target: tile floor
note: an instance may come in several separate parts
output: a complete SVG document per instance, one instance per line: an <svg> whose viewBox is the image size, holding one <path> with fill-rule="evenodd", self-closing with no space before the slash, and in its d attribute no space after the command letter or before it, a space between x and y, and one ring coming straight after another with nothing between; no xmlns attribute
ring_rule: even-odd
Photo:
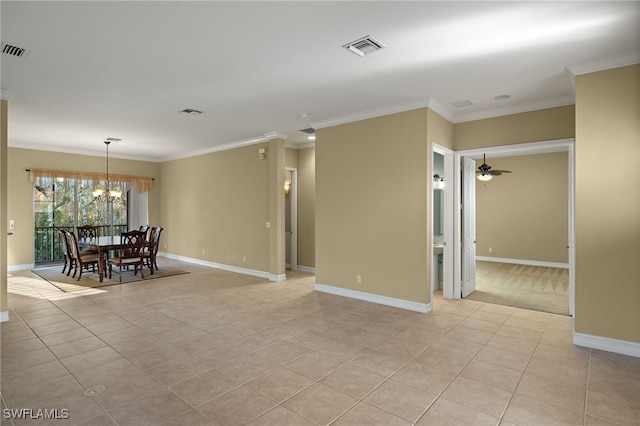
<svg viewBox="0 0 640 426"><path fill-rule="evenodd" d="M8 274L10 321L1 325L1 380L3 424L136 425L446 425L640 425L640 359L572 346L572 320L568 317L468 300L448 301L435 294L433 314L422 314L313 291L314 276L290 273L288 281L279 283L183 263L190 274L65 294L28 271ZM29 417L43 416L39 408L66 418L48 422L42 419L7 419L12 409Z"/></svg>

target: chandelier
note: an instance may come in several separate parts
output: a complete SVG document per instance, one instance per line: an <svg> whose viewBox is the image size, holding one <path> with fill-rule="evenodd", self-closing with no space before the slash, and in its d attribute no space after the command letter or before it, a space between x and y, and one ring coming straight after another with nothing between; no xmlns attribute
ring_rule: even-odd
<svg viewBox="0 0 640 426"><path fill-rule="evenodd" d="M109 145L112 141L108 139L104 141L106 148L106 174L105 189L99 185L94 190L92 193L94 197L99 198L103 198L112 201L121 198L122 192L116 189L111 189L111 184L109 180Z"/></svg>

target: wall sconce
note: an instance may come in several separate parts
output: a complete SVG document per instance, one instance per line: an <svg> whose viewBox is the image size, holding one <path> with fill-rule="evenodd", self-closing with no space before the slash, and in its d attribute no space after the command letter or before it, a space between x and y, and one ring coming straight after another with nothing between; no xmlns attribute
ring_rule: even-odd
<svg viewBox="0 0 640 426"><path fill-rule="evenodd" d="M289 182L285 182L284 187L284 191L285 195L289 195L291 188L291 183Z"/></svg>
<svg viewBox="0 0 640 426"><path fill-rule="evenodd" d="M266 158L266 148L260 148L259 150L258 148L259 158L261 160L267 159Z"/></svg>
<svg viewBox="0 0 640 426"><path fill-rule="evenodd" d="M433 177L434 181L433 186L434 189L444 189L445 185L444 180L444 178L439 176L440 175L436 174Z"/></svg>

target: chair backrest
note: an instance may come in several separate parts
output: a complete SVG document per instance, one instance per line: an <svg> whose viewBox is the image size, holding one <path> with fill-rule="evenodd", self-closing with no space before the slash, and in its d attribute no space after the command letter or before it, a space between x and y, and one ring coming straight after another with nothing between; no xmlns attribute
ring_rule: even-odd
<svg viewBox="0 0 640 426"><path fill-rule="evenodd" d="M71 257L71 253L70 246L69 244L67 234L66 236L67 231L60 229L58 229L59 237L62 249L65 256L70 257Z"/></svg>
<svg viewBox="0 0 640 426"><path fill-rule="evenodd" d="M64 232L66 236L66 240L69 247L69 251L70 255L73 259L79 259L79 254L80 252L75 234L71 232L67 231L62 231Z"/></svg>
<svg viewBox="0 0 640 426"><path fill-rule="evenodd" d="M77 239L81 241L85 241L97 238L98 234L98 227L93 225L83 225L76 227L76 235Z"/></svg>
<svg viewBox="0 0 640 426"><path fill-rule="evenodd" d="M121 233L121 244L119 252L119 256L122 258L136 258L142 256L142 251L144 247L146 241L146 237L144 232L137 230L130 231Z"/></svg>
<svg viewBox="0 0 640 426"><path fill-rule="evenodd" d="M160 237L163 230L164 229L160 226L153 228L151 243L151 250L155 253L157 253L159 246Z"/></svg>
<svg viewBox="0 0 640 426"><path fill-rule="evenodd" d="M150 235L149 232L151 228L150 229L149 225L142 225L139 227L139 231L144 232L145 234L146 239L149 239Z"/></svg>

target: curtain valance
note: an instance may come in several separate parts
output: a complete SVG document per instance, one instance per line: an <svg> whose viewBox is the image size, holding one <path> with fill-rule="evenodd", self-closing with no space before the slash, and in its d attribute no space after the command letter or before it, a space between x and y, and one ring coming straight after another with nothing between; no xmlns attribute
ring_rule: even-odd
<svg viewBox="0 0 640 426"><path fill-rule="evenodd" d="M73 179L90 181L95 186L106 183L106 173L69 171L34 169L29 169L30 181L41 186L46 186L45 180L49 180L61 178L68 179ZM130 186L139 193L147 192L153 186L153 178L140 176L116 174L109 173L109 180L113 188L124 188L125 184Z"/></svg>

